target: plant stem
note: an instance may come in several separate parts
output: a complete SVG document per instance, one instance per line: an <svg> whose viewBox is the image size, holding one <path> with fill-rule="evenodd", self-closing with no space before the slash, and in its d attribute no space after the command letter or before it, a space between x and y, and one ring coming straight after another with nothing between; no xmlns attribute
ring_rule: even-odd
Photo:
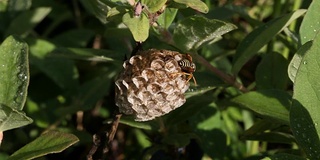
<svg viewBox="0 0 320 160"><path fill-rule="evenodd" d="M205 59L201 56L197 54L193 53L192 56L196 58L198 62L199 62L219 77L226 83L233 86L243 92L248 92L247 88L246 88L241 84L238 82L237 82L235 78L225 73L213 66Z"/></svg>
<svg viewBox="0 0 320 160"><path fill-rule="evenodd" d="M204 65L207 68L219 77L225 82L228 84L233 86L237 88L241 91L244 92L248 92L247 88L238 82L237 82L235 78L221 71L215 67L211 65L208 61L198 54L194 52L190 54L193 56L191 57L195 57L197 61ZM160 29L161 37L160 39L173 46L177 48L173 40L173 38L171 34L168 30L164 29Z"/></svg>

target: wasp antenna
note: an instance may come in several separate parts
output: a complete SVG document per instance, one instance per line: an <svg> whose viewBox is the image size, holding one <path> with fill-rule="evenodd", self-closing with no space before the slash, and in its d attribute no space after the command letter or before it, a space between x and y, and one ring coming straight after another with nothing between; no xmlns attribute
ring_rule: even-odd
<svg viewBox="0 0 320 160"><path fill-rule="evenodd" d="M197 86L197 82L194 76L192 76L195 86Z"/></svg>

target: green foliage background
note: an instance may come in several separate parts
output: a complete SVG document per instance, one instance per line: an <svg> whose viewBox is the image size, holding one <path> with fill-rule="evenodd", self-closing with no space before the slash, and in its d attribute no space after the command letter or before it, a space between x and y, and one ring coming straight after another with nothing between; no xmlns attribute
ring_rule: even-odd
<svg viewBox="0 0 320 160"><path fill-rule="evenodd" d="M279 159L320 159L320 120L318 115L320 111L320 64L320 37L318 33L320 29L320 1L272 0L235 0L231 1L189 0L142 0L141 3L145 6L140 15L134 16L135 1L115 0L72 0L68 1L56 0L2 0L0 4L0 128L4 135L0 150L0 159L85 159L92 147L92 136L96 134L102 136L102 143L93 158L120 159ZM135 122L131 116L122 116L112 149L107 155L103 155L101 150L105 141L105 134L117 109L114 102L114 80L122 68L123 61L130 56L136 45L135 41L143 41L143 49L152 48L174 50L191 54L198 70L194 73L198 86L192 85L186 94L187 102L183 106L160 118L147 122ZM153 21L151 14L155 15L162 8L164 12Z"/></svg>

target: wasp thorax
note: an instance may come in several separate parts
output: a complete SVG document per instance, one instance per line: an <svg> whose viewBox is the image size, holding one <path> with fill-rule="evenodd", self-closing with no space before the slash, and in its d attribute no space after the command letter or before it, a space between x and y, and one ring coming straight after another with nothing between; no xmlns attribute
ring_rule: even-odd
<svg viewBox="0 0 320 160"><path fill-rule="evenodd" d="M147 121L168 113L184 104L186 100L184 96L185 91L189 88L189 84L185 77L180 74L185 72L183 70L179 63L184 59L184 56L178 52L165 50L160 50L150 49L152 50L137 52L139 53L123 63L124 70L120 74L115 83L116 85L116 104L119 108L119 112L130 115L134 115L137 121Z"/></svg>
<svg viewBox="0 0 320 160"><path fill-rule="evenodd" d="M178 62L178 63L182 70L188 73L192 73L195 72L196 68L195 64L191 61L187 59L182 59L182 60Z"/></svg>

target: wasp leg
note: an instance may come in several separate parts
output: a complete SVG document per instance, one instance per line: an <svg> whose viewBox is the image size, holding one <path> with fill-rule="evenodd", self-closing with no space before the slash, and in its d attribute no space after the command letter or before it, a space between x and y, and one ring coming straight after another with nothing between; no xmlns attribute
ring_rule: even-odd
<svg viewBox="0 0 320 160"><path fill-rule="evenodd" d="M197 83L195 78L192 74L192 76L195 86L197 86Z"/></svg>
<svg viewBox="0 0 320 160"><path fill-rule="evenodd" d="M187 82L191 81L189 80L194 76L192 74L186 73L184 74L188 76L187 78Z"/></svg>
<svg viewBox="0 0 320 160"><path fill-rule="evenodd" d="M193 74L187 73L183 73L188 76L187 81L188 83L191 79L192 78L195 85L196 87L197 85L197 83L195 77L194 78Z"/></svg>
<svg viewBox="0 0 320 160"><path fill-rule="evenodd" d="M197 86L197 83L195 77L194 78L193 74L188 73L184 72L176 72L178 73L173 73L171 74L172 76L179 75L187 76L186 79L188 83L191 79L192 78L194 82L195 86Z"/></svg>

